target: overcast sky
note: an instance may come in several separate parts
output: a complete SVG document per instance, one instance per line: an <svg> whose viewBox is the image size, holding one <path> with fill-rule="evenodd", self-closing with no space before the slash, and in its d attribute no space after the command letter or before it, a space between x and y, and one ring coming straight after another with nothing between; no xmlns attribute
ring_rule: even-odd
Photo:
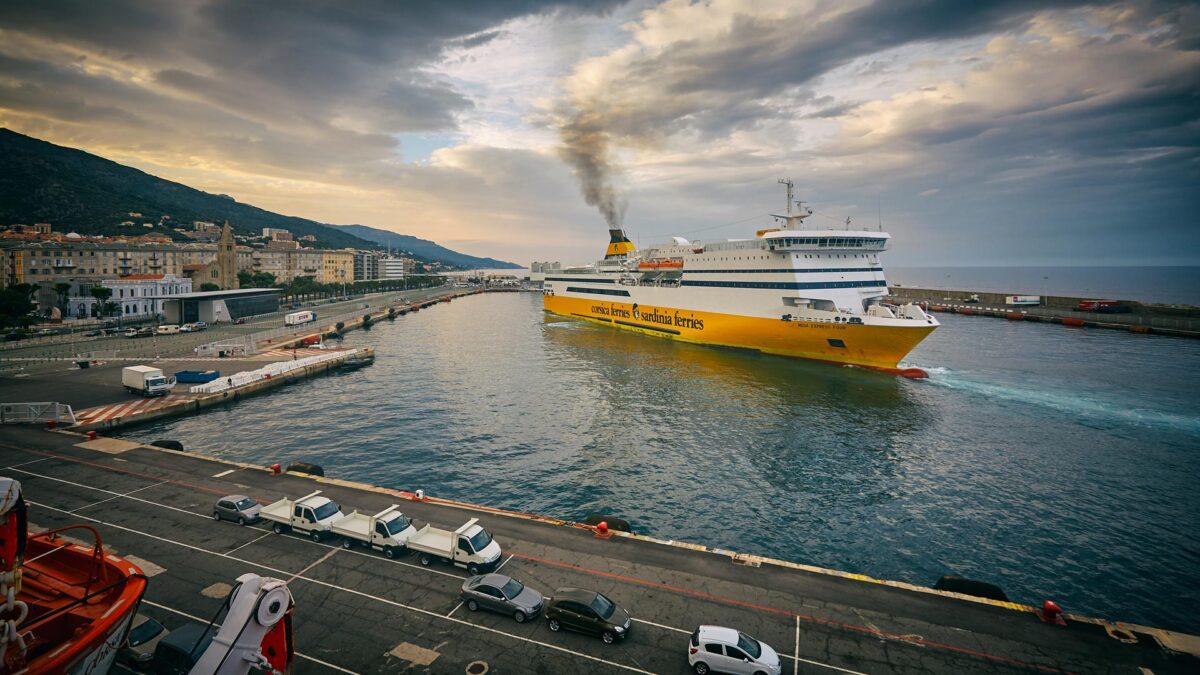
<svg viewBox="0 0 1200 675"><path fill-rule="evenodd" d="M791 177L816 213L813 226L883 226L895 239L885 265L977 265L1200 264L1200 9L1196 3L913 0L846 1L561 3L517 0L507 2L33 1L0 2L0 125L282 213L334 223L359 223L429 238L463 252L512 260L590 261L602 254L607 239L605 216L622 217L632 239L646 246L674 234L703 239L753 236L785 202L777 178Z"/></svg>

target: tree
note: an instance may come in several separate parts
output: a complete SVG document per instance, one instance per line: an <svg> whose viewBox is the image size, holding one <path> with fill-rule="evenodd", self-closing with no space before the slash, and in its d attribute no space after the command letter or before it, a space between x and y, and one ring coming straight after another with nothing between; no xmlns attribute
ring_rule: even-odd
<svg viewBox="0 0 1200 675"><path fill-rule="evenodd" d="M199 290L202 292L208 292L220 290L220 288L217 284L209 282L201 283Z"/></svg>
<svg viewBox="0 0 1200 675"><path fill-rule="evenodd" d="M64 317L69 294L72 287L72 284L65 282L59 282L54 284L54 290L59 299L59 307L64 310Z"/></svg>
<svg viewBox="0 0 1200 675"><path fill-rule="evenodd" d="M14 287L0 291L0 321L5 325L20 323L21 319L27 316L32 307L32 303L27 293L22 290L16 290Z"/></svg>
<svg viewBox="0 0 1200 675"><path fill-rule="evenodd" d="M93 286L90 290L91 296L96 299L96 303L97 313L102 317L109 316L108 312L105 311L108 305L115 305L115 303L108 302L112 295L112 289L104 286Z"/></svg>
<svg viewBox="0 0 1200 675"><path fill-rule="evenodd" d="M241 288L249 288L253 286L253 273L247 270L241 270L237 272L238 283Z"/></svg>
<svg viewBox="0 0 1200 675"><path fill-rule="evenodd" d="M274 274L267 272L256 272L251 275L250 284L255 288L270 288L275 286L276 282L276 278Z"/></svg>

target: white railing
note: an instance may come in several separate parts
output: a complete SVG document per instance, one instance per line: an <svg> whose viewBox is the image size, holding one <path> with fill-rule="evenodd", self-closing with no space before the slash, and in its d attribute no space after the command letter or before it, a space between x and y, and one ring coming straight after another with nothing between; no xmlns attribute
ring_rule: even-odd
<svg viewBox="0 0 1200 675"><path fill-rule="evenodd" d="M50 421L76 423L76 419L70 405L53 402L21 402L17 403L0 403L0 423L25 423Z"/></svg>
<svg viewBox="0 0 1200 675"><path fill-rule="evenodd" d="M290 361L272 362L261 368L251 371L243 371L228 377L218 379L211 382L190 387L189 392L196 394L204 394L217 393L232 388L275 377L282 376L309 366L335 360L350 356L346 351L338 351Z"/></svg>

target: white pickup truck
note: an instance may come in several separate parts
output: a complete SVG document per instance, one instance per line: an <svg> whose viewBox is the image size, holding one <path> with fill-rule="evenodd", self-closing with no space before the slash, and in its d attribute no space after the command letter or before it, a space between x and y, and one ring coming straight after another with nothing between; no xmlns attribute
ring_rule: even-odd
<svg viewBox="0 0 1200 675"><path fill-rule="evenodd" d="M400 512L398 505L394 504L387 509L372 516L360 513L356 510L332 524L331 531L342 537L343 548L351 549L356 541L368 547L382 550L386 557L395 558L403 552L409 539L416 531L407 517Z"/></svg>
<svg viewBox="0 0 1200 675"><path fill-rule="evenodd" d="M285 498L263 507L260 514L263 519L273 521L272 530L279 535L293 529L307 534L315 541L320 541L331 531L333 523L344 518L339 505L327 498L320 496L320 490L293 501Z"/></svg>
<svg viewBox="0 0 1200 675"><path fill-rule="evenodd" d="M472 576L494 571L501 556L501 548L487 531L478 524L478 519L473 518L453 532L436 528L431 525L427 525L408 538L407 545L409 549L419 553L421 565L428 566L435 560L441 560L465 568Z"/></svg>

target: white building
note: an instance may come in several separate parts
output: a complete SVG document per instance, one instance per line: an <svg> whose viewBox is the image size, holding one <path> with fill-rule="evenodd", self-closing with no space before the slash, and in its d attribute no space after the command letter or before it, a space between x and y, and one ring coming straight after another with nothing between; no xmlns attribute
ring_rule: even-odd
<svg viewBox="0 0 1200 675"><path fill-rule="evenodd" d="M176 277L172 274L147 274L126 276L113 280L105 280L100 283L114 291L110 300L120 306L123 318L142 318L163 314L163 300L154 298L192 293L192 279Z"/></svg>
<svg viewBox="0 0 1200 675"><path fill-rule="evenodd" d="M412 274L414 260L405 258L392 258L388 257L379 261L379 279L401 279L408 275Z"/></svg>

